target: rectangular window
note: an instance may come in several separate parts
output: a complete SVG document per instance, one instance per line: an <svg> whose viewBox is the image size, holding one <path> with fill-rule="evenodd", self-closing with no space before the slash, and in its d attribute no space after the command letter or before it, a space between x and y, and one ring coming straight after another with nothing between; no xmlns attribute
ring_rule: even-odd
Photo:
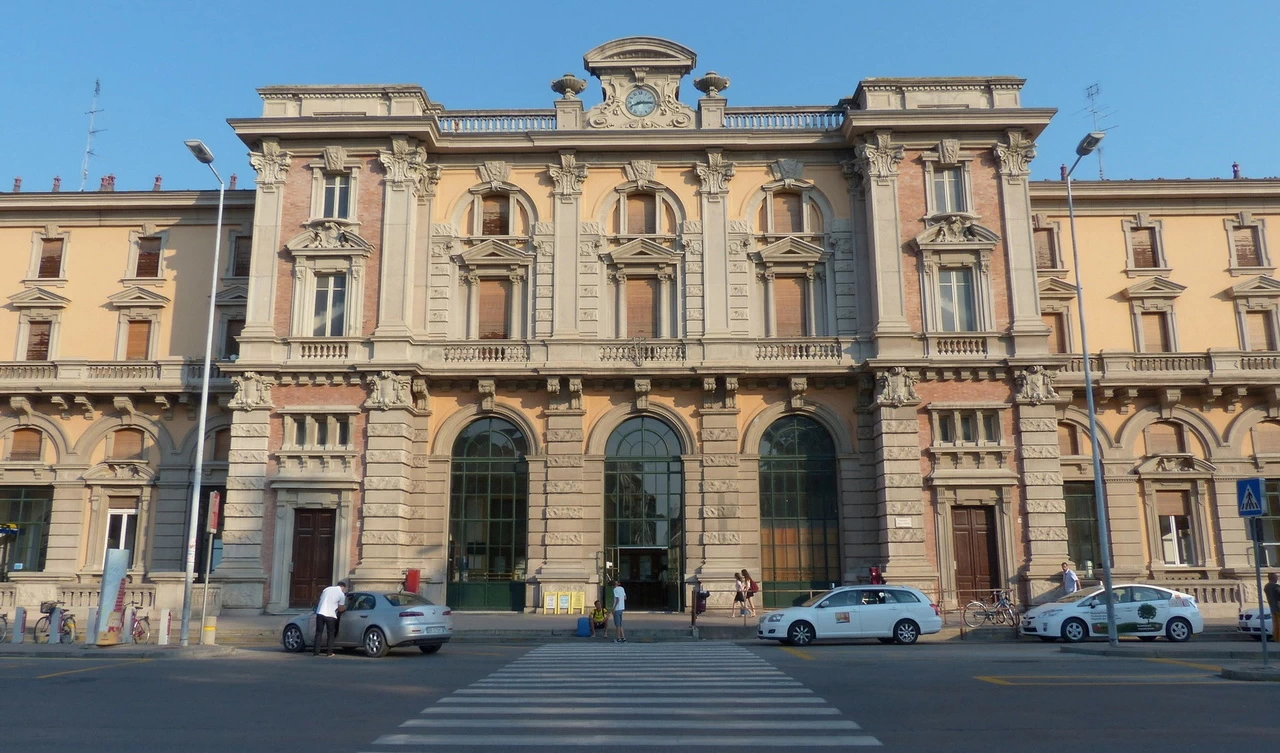
<svg viewBox="0 0 1280 753"><path fill-rule="evenodd" d="M653 194L638 193L626 195L626 230L627 234L656 234L656 198Z"/></svg>
<svg viewBox="0 0 1280 753"><path fill-rule="evenodd" d="M1255 267L1262 266L1257 233L1258 228L1250 226L1246 227L1236 226L1233 231L1233 240L1236 266L1243 267Z"/></svg>
<svg viewBox="0 0 1280 753"><path fill-rule="evenodd" d="M297 447L302 447L307 445L307 420L305 416L296 416L292 419L294 424L294 445Z"/></svg>
<svg viewBox="0 0 1280 753"><path fill-rule="evenodd" d="M939 285L942 331L948 332L973 331L977 329L974 302L973 269L967 268L946 268L939 270Z"/></svg>
<svg viewBox="0 0 1280 753"><path fill-rule="evenodd" d="M241 318L227 319L225 324L222 348L222 358L227 359L233 359L238 358L240 348L238 338L241 334L245 324L245 320Z"/></svg>
<svg viewBox="0 0 1280 753"><path fill-rule="evenodd" d="M625 287L627 299L627 336L634 338L657 338L657 323L658 319L657 308L659 281L655 278L642 278L630 278Z"/></svg>
<svg viewBox="0 0 1280 753"><path fill-rule="evenodd" d="M1062 312L1042 313L1042 322L1049 330L1048 344L1051 353L1060 354L1071 352L1066 337L1066 318Z"/></svg>
<svg viewBox="0 0 1280 753"><path fill-rule="evenodd" d="M330 274L316 276L316 289L313 314L313 337L345 337L346 274Z"/></svg>
<svg viewBox="0 0 1280 753"><path fill-rule="evenodd" d="M1080 450L1079 433L1075 425L1059 423L1057 431L1060 455L1064 457L1081 455Z"/></svg>
<svg viewBox="0 0 1280 753"><path fill-rule="evenodd" d="M482 198L482 225L481 234L485 236L505 236L510 235L510 198L505 195L493 195Z"/></svg>
<svg viewBox="0 0 1280 753"><path fill-rule="evenodd" d="M329 444L329 422L327 416L322 415L313 417L316 428L315 445L318 447L327 447Z"/></svg>
<svg viewBox="0 0 1280 753"><path fill-rule="evenodd" d="M939 425L939 442L943 444L951 444L956 441L955 428L955 421L953 416L949 414L944 414L939 416L938 427Z"/></svg>
<svg viewBox="0 0 1280 753"><path fill-rule="evenodd" d="M957 167L951 168L934 168L933 175L934 209L936 213L951 213L968 211L965 204L962 168Z"/></svg>
<svg viewBox="0 0 1280 753"><path fill-rule="evenodd" d="M345 219L349 217L351 185L351 178L346 175L326 175L324 186L324 217Z"/></svg>
<svg viewBox="0 0 1280 753"><path fill-rule="evenodd" d="M998 414L992 412L982 413L983 439L984 443L998 444L1000 440L1001 434Z"/></svg>
<svg viewBox="0 0 1280 753"><path fill-rule="evenodd" d="M31 487L9 486L0 488L0 521L15 525L18 530L15 537L4 537L5 546L0 546L0 553L4 553L7 547L7 557L0 557L0 575L15 572L41 572L45 566L52 509L52 489L48 487Z"/></svg>
<svg viewBox="0 0 1280 753"><path fill-rule="evenodd" d="M139 429L120 429L111 434L111 451L110 456L112 460L143 460L144 433Z"/></svg>
<svg viewBox="0 0 1280 753"><path fill-rule="evenodd" d="M250 271L252 236L236 236L233 247L230 273L234 277L249 277Z"/></svg>
<svg viewBox="0 0 1280 753"><path fill-rule="evenodd" d="M1093 482L1067 482L1062 485L1066 511L1068 558L1079 567L1086 567L1090 563L1097 567L1102 565L1101 559L1094 490Z"/></svg>
<svg viewBox="0 0 1280 753"><path fill-rule="evenodd" d="M1142 352L1151 353L1166 353L1172 351L1171 340L1169 330L1167 312L1142 312L1141 316L1142 332Z"/></svg>
<svg viewBox="0 0 1280 753"><path fill-rule="evenodd" d="M1052 269L1057 268L1057 252L1053 228L1044 228L1033 230L1036 265L1038 269Z"/></svg>
<svg viewBox="0 0 1280 753"><path fill-rule="evenodd" d="M49 361L51 333L52 322L47 321L28 321L28 328L26 361Z"/></svg>
<svg viewBox="0 0 1280 753"><path fill-rule="evenodd" d="M975 443L977 439L976 422L974 413L962 413L959 417L960 434L959 439L961 443Z"/></svg>
<svg viewBox="0 0 1280 753"><path fill-rule="evenodd" d="M806 335L805 323L807 306L805 292L807 279L791 275L790 277L777 277L773 280L774 308L776 327L775 336L782 338L798 338Z"/></svg>
<svg viewBox="0 0 1280 753"><path fill-rule="evenodd" d="M790 193L776 193L772 195L773 227L775 233L784 234L803 233L803 204L801 195Z"/></svg>
<svg viewBox="0 0 1280 753"><path fill-rule="evenodd" d="M1180 490L1157 490L1156 495L1156 512L1159 520L1163 560L1166 565L1190 565L1196 563L1192 537L1189 492Z"/></svg>
<svg viewBox="0 0 1280 753"><path fill-rule="evenodd" d="M156 237L138 238L138 248L134 276L140 278L154 278L160 276L161 239Z"/></svg>
<svg viewBox="0 0 1280 753"><path fill-rule="evenodd" d="M509 329L511 306L511 282L504 278L481 278L478 283L479 306L478 319L478 339L507 339L511 336Z"/></svg>
<svg viewBox="0 0 1280 753"><path fill-rule="evenodd" d="M1156 233L1155 228L1130 228L1129 233L1129 239L1133 257L1133 267L1139 269L1159 267L1156 243Z"/></svg>
<svg viewBox="0 0 1280 753"><path fill-rule="evenodd" d="M1263 528L1263 540L1264 546L1261 547L1263 566L1272 568L1280 567L1280 479L1266 479L1264 483L1264 508L1261 520Z"/></svg>
<svg viewBox="0 0 1280 753"><path fill-rule="evenodd" d="M105 550L128 550L130 554L128 568L132 568L137 560L136 544L137 532L137 499L130 497L109 497L109 512ZM104 552L104 568L105 566L105 551Z"/></svg>
<svg viewBox="0 0 1280 753"><path fill-rule="evenodd" d="M1274 322L1274 314L1270 311L1245 311L1245 318L1248 338L1247 350L1254 351L1273 351L1277 349Z"/></svg>
<svg viewBox="0 0 1280 753"><path fill-rule="evenodd" d="M337 430L337 439L336 443L338 447L347 447L350 443L350 420L346 417L339 417L335 419Z"/></svg>
<svg viewBox="0 0 1280 753"><path fill-rule="evenodd" d="M127 323L127 335L125 360L148 360L150 356L150 345L152 326L152 322L148 320L132 320Z"/></svg>
<svg viewBox="0 0 1280 753"><path fill-rule="evenodd" d="M228 462L231 440L230 429L221 429L216 431L213 436L211 460L217 462Z"/></svg>
<svg viewBox="0 0 1280 753"><path fill-rule="evenodd" d="M37 275L38 279L56 279L62 277L62 264L65 241L61 238L44 238L41 243L41 252Z"/></svg>
<svg viewBox="0 0 1280 753"><path fill-rule="evenodd" d="M10 436L9 451L9 460L15 462L40 462L42 458L42 444L43 434L39 429L20 428L13 431Z"/></svg>
<svg viewBox="0 0 1280 753"><path fill-rule="evenodd" d="M1182 425L1161 421L1149 425L1145 430L1146 452L1147 456L1165 454L1180 454L1186 452Z"/></svg>

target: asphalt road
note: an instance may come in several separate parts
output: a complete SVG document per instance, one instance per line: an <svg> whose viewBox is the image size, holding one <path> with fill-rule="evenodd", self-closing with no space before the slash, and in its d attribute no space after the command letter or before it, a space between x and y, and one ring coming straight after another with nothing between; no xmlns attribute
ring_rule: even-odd
<svg viewBox="0 0 1280 753"><path fill-rule="evenodd" d="M726 643L597 643L455 644L432 656L401 650L377 661L354 655L315 658L262 649L223 659L142 661L0 658L0 750L157 753L175 751L466 751L573 750L648 751L693 748L740 751L819 750L869 746L912 753L1017 749L1037 752L1123 750L1127 753L1271 749L1280 737L1280 685L1229 682L1216 677L1213 663L1065 655L1041 644L823 645L802 649Z"/></svg>

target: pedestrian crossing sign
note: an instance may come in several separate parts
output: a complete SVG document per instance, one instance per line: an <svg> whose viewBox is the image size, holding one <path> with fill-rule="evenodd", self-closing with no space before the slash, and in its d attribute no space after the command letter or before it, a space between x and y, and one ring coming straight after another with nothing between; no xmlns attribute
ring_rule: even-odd
<svg viewBox="0 0 1280 753"><path fill-rule="evenodd" d="M1238 511L1239 517L1259 517L1263 515L1263 492L1262 487L1263 479L1259 478L1237 480L1237 491Z"/></svg>

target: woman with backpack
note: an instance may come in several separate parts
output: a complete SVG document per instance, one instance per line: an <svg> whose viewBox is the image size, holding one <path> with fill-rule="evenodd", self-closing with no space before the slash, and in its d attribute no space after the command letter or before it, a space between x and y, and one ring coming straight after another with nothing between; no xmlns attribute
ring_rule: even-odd
<svg viewBox="0 0 1280 753"><path fill-rule="evenodd" d="M759 590L758 584L753 580L746 569L743 569L741 573L741 581L745 587L744 590L745 604L750 614L755 615L754 603L753 599Z"/></svg>
<svg viewBox="0 0 1280 753"><path fill-rule="evenodd" d="M747 587L741 574L735 573L735 594L732 607L732 610L737 612L737 616L746 616L746 595Z"/></svg>

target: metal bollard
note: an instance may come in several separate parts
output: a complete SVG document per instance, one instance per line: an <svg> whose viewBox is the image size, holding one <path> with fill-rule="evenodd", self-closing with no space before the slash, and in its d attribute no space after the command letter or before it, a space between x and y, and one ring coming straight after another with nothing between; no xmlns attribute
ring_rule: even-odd
<svg viewBox="0 0 1280 753"><path fill-rule="evenodd" d="M201 632L200 645L216 645L216 624L217 616L210 615L205 618L205 623Z"/></svg>
<svg viewBox="0 0 1280 753"><path fill-rule="evenodd" d="M49 633L48 640L48 644L57 644L61 643L61 624L63 610L59 607L55 607L48 616Z"/></svg>
<svg viewBox="0 0 1280 753"><path fill-rule="evenodd" d="M161 610L159 621L159 629L157 639L158 645L169 645L171 628L171 622L172 612L168 609Z"/></svg>
<svg viewBox="0 0 1280 753"><path fill-rule="evenodd" d="M90 607L88 615L88 620L86 624L84 644L87 646L94 645L97 639L97 633L98 629L97 625L98 609L95 607Z"/></svg>
<svg viewBox="0 0 1280 753"><path fill-rule="evenodd" d="M13 644L23 644L26 630L26 618L27 610L23 607L15 607L13 630L10 640Z"/></svg>

